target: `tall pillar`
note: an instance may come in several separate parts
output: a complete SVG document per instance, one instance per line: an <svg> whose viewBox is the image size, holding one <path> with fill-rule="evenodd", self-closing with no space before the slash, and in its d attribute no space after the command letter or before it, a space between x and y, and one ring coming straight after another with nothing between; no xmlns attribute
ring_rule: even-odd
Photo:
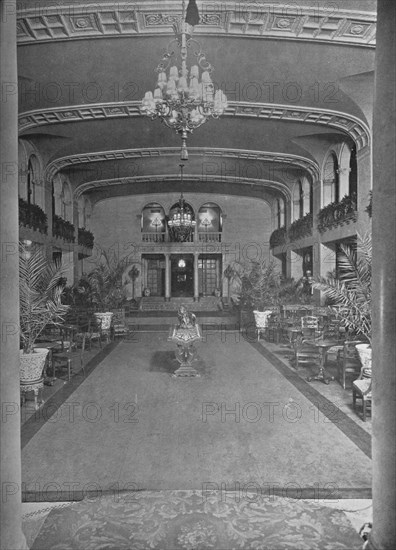
<svg viewBox="0 0 396 550"><path fill-rule="evenodd" d="M316 242L313 247L313 278L317 280L320 277L327 277L327 274L335 269L336 265L336 257L335 248L321 244L320 242ZM324 297L322 292L316 289L313 290L314 303L319 304L322 302Z"/></svg>
<svg viewBox="0 0 396 550"><path fill-rule="evenodd" d="M194 253L194 301L199 301L199 278L198 259L198 253Z"/></svg>
<svg viewBox="0 0 396 550"><path fill-rule="evenodd" d="M371 548L378 550L390 550L395 547L396 535L395 511L396 507L396 455L395 451L396 431L395 425L396 411L396 388L395 369L396 359L395 338L396 316L395 278L396 274L396 252L394 243L396 231L395 168L396 133L395 126L395 43L396 3L392 0L378 0L378 9L375 96L373 130L373 260L372 303L373 325L373 435L372 446L373 468L373 529L370 536Z"/></svg>
<svg viewBox="0 0 396 550"><path fill-rule="evenodd" d="M303 268L302 257L299 253L295 251L290 249L290 276L296 281L297 281L303 277Z"/></svg>
<svg viewBox="0 0 396 550"><path fill-rule="evenodd" d="M170 254L166 252L165 257L165 301L170 301L171 295L171 277L170 258Z"/></svg>
<svg viewBox="0 0 396 550"><path fill-rule="evenodd" d="M357 208L359 213L357 229L359 234L364 235L370 222L369 216L365 210L369 203L369 195L371 188L373 179L372 168L372 155L370 147L366 146L365 148L357 152L358 187L358 199Z"/></svg>
<svg viewBox="0 0 396 550"><path fill-rule="evenodd" d="M0 7L0 78L1 82L0 117L0 153L1 161L0 192L1 254L0 266L1 284L0 288L1 314L0 392L2 416L1 423L1 461L0 465L1 483L1 525L0 544L1 550L18 550L27 549L26 541L21 529L21 464L20 431L19 350L19 295L18 278L19 260L17 236L19 231L18 220L18 153L17 118L18 114L16 32L16 0L0 0Z"/></svg>

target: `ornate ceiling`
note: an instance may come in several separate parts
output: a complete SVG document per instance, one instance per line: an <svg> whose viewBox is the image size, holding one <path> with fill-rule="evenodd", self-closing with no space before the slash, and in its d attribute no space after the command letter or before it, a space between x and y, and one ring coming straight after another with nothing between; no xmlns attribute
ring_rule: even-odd
<svg viewBox="0 0 396 550"><path fill-rule="evenodd" d="M371 0L345 0L341 2L302 0L302 2L197 2L202 20L194 33L215 69L214 79L227 95L229 103L226 113L218 120L209 121L188 138L190 158L184 171L187 190L250 195L268 199L278 192L288 195L287 184L300 173L305 173L317 178L320 169L315 147L307 145L314 140L325 147L344 139L353 140L359 150L370 145L370 126L375 45L375 2ZM59 170L68 173L77 194L88 193L96 200L116 195L171 191L177 189L180 138L158 122L139 115L139 103L145 92L153 89L156 77L154 71L168 42L173 36L172 23L181 11L181 1L89 2L42 0L38 2L18 2L18 47L20 114L19 121L21 138L31 141L45 157L47 181Z"/></svg>

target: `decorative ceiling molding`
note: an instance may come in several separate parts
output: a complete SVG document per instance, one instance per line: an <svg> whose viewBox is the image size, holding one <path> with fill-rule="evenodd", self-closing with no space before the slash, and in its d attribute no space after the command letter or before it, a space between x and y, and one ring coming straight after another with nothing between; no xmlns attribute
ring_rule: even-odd
<svg viewBox="0 0 396 550"><path fill-rule="evenodd" d="M269 103L239 102L230 102L222 117L242 117L316 124L331 127L346 133L355 141L358 150L370 144L370 131L367 125L356 117L342 112L337 111ZM38 127L54 124L117 118L140 117L147 118L139 112L140 102L135 100L130 102L119 102L70 106L22 112L19 116L19 132Z"/></svg>
<svg viewBox="0 0 396 550"><path fill-rule="evenodd" d="M166 147L162 148L153 148L122 150L118 150L71 155L59 158L49 164L46 169L45 174L45 180L50 183L54 176L63 169L78 165L90 163L112 161L135 159L145 159L149 158L154 159L172 156L179 157L180 153L180 147ZM281 165L289 165L294 168L299 168L311 175L313 181L318 181L320 177L319 168L316 162L301 156L279 153L273 153L260 151L218 148L216 149L208 148L189 148L190 157L197 156L208 158L230 158L239 160L256 161L266 163L273 163ZM217 180L221 179L222 175L217 175Z"/></svg>
<svg viewBox="0 0 396 550"><path fill-rule="evenodd" d="M123 185L132 185L138 183L151 184L160 182L164 184L171 183L179 183L180 177L180 173L166 174L142 176L136 176L86 182L78 186L74 191L73 195L75 200L79 199L83 193L94 190L107 190L111 187ZM270 189L281 193L289 201L291 197L291 192L285 184L269 180L246 178L242 178L231 176L201 175L191 174L183 174L183 182L196 183L198 184L203 183L235 183L239 185L245 185L251 188L255 186L264 189ZM212 192L217 193L220 191L213 187ZM164 188L163 192L168 193L170 188ZM112 198L110 194L105 198ZM148 190L144 191L147 195Z"/></svg>
<svg viewBox="0 0 396 550"><path fill-rule="evenodd" d="M321 6L301 6L296 2L281 4L254 2L203 2L200 7L201 22L196 28L196 34L266 38L274 38L284 40L301 40L375 48L376 13L341 9L335 1ZM148 2L88 3L40 6L38 1L35 7L19 10L17 16L17 35L19 45L52 41L66 41L83 39L151 35L172 34L172 24L181 13L181 1L165 1L159 11L159 2Z"/></svg>

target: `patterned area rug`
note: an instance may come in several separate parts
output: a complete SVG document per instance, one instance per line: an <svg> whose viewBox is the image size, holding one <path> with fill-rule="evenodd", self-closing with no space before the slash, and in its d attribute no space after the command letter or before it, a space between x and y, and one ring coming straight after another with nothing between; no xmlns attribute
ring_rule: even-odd
<svg viewBox="0 0 396 550"><path fill-rule="evenodd" d="M123 493L75 503L50 511L35 540L31 550L233 550L357 550L361 548L362 541L342 511L311 502L274 497L264 499L259 495L214 491L203 493L199 491L149 491L137 493Z"/></svg>

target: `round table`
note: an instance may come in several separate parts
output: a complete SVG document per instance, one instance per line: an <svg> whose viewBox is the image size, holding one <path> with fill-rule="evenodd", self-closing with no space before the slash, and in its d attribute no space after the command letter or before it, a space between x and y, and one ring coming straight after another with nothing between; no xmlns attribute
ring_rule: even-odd
<svg viewBox="0 0 396 550"><path fill-rule="evenodd" d="M312 376L307 377L307 381L310 382L316 380L321 381L326 384L329 384L329 382L334 380L334 376L328 376L325 372L325 366L327 351L331 348L335 346L340 345L340 341L330 340L318 340L310 342L305 342L319 349L320 353L320 359L319 370L317 374Z"/></svg>

